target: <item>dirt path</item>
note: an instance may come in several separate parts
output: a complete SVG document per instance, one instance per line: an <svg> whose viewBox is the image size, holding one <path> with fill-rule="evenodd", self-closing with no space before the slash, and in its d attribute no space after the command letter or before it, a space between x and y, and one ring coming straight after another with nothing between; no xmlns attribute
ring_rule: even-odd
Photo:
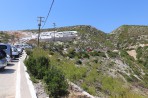
<svg viewBox="0 0 148 98"><path fill-rule="evenodd" d="M134 57L135 60L137 60L136 56L137 54L135 50L131 50L126 52L131 56Z"/></svg>

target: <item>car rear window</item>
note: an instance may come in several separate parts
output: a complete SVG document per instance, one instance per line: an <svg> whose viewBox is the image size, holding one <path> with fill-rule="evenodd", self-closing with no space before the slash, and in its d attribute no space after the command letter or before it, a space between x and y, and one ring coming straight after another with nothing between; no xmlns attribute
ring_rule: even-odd
<svg viewBox="0 0 148 98"><path fill-rule="evenodd" d="M0 50L0 59L1 59L6 57L6 53L2 50Z"/></svg>

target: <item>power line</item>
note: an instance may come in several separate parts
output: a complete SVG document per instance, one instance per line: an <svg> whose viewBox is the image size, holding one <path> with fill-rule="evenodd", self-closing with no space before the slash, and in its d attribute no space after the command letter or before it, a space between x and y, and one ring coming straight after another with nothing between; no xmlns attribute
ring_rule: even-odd
<svg viewBox="0 0 148 98"><path fill-rule="evenodd" d="M54 0L53 0L48 13L44 23L42 27L42 29L45 25L48 19L50 13L52 9L54 2Z"/></svg>

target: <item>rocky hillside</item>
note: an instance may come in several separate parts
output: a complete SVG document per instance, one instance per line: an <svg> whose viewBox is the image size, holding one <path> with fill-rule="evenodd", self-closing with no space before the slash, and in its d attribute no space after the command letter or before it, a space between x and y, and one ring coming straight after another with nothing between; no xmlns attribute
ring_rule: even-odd
<svg viewBox="0 0 148 98"><path fill-rule="evenodd" d="M94 28L90 26L79 26L71 30L75 30L79 31L79 38L73 42L68 44L66 48L65 45L61 46L67 49L67 51L64 51L64 49L57 49L58 54L52 56L51 59L57 63L57 68L58 67L66 73L66 77L81 87L86 91L95 96L103 97L107 97L106 96L115 98L116 97L135 98L139 98L143 97L147 98L148 94L148 84L147 80L148 82L147 72L148 74L147 66L148 62L147 61L147 56L146 56L148 52L146 46L142 47L140 47L141 44L145 44L144 45L148 44L147 39L148 39L147 26L129 26L125 25L120 27L116 30L111 33L112 34L107 34ZM134 50L135 55L131 55L130 52L133 52ZM132 46L137 46L133 48L129 48ZM70 70L66 71L67 67ZM118 50L113 50L116 49ZM57 58L59 59L54 59ZM63 59L66 58L68 59Z"/></svg>
<svg viewBox="0 0 148 98"><path fill-rule="evenodd" d="M88 48L98 49L102 49L106 47L106 43L104 42L106 42L107 34L100 30L98 30L95 28L91 26L82 25L80 26L76 26L61 28L57 30L63 30L61 31L66 30L74 30L79 32L79 37L77 39L78 47L81 48L85 49Z"/></svg>
<svg viewBox="0 0 148 98"><path fill-rule="evenodd" d="M11 40L11 36L9 36L6 32L2 31L0 31L0 42L5 43L9 42Z"/></svg>
<svg viewBox="0 0 148 98"><path fill-rule="evenodd" d="M123 25L109 34L107 34L102 31L95 28L91 26L83 25L78 25L80 26L75 26L56 28L56 31L78 31L78 37L73 40L64 42L46 43L41 44L45 50L49 51L50 61L51 65L53 65L63 72L66 78L80 87L85 91L89 93L94 96L104 98L148 98L148 45L148 26ZM26 30L22 32L32 32L37 33L37 30ZM43 31L52 31L55 29L51 29L41 30ZM77 97L77 95L72 95L75 96Z"/></svg>
<svg viewBox="0 0 148 98"><path fill-rule="evenodd" d="M144 26L132 25L124 25L122 26L121 26L115 30L111 32L110 36L110 40L112 40L114 44L117 48L125 48L137 45L143 44L147 44L148 42L148 26Z"/></svg>
<svg viewBox="0 0 148 98"><path fill-rule="evenodd" d="M114 48L114 45L110 42L109 38L108 38L106 33L102 31L97 29L94 27L87 25L76 25L78 26L74 26L60 27L55 29L53 28L40 30L43 32L51 31L55 31L54 30L59 32L64 31L78 31L78 36L76 40L78 44L77 47L85 49L84 48L102 49L108 49L105 47ZM22 32L31 32L36 33L39 31L35 30L25 30Z"/></svg>
<svg viewBox="0 0 148 98"><path fill-rule="evenodd" d="M114 49L114 46L110 41L108 37L108 36L109 35L104 32L100 30L96 29L96 28L89 25L80 25L76 26L72 26L66 27L56 28L57 31L77 31L79 32L78 36L79 35L77 39L76 38L78 45L78 47L81 48L85 49L88 48L99 49L103 50L107 50L108 48L110 49ZM55 29L48 29L50 31Z"/></svg>

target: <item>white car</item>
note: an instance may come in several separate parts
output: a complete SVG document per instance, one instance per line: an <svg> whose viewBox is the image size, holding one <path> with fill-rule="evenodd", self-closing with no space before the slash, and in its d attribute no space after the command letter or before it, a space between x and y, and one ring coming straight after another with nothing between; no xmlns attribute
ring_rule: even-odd
<svg viewBox="0 0 148 98"><path fill-rule="evenodd" d="M15 46L11 46L12 48L12 57L13 59L18 58L19 58L19 53L16 47Z"/></svg>
<svg viewBox="0 0 148 98"><path fill-rule="evenodd" d="M15 45L15 46L17 49L20 55L22 55L23 51L23 49L22 45Z"/></svg>

